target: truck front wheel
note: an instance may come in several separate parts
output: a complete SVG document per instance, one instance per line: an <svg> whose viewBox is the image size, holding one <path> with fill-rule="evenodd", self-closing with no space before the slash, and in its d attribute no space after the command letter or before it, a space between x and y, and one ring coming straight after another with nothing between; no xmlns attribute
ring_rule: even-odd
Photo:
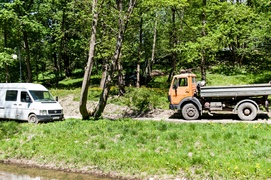
<svg viewBox="0 0 271 180"><path fill-rule="evenodd" d="M238 112L238 116L241 120L250 121L254 120L257 115L257 108L251 103L245 102L247 103L242 103L238 108L237 114Z"/></svg>
<svg viewBox="0 0 271 180"><path fill-rule="evenodd" d="M198 119L199 115L199 112L195 105L191 103L184 105L182 109L182 115L184 119L189 120L193 120Z"/></svg>

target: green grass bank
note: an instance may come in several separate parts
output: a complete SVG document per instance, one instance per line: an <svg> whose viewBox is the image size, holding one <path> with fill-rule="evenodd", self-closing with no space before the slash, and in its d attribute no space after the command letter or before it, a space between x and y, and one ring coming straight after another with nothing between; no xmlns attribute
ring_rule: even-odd
<svg viewBox="0 0 271 180"><path fill-rule="evenodd" d="M209 123L205 124L199 123L176 123L161 121L138 121L126 119L112 121L108 120L90 121L85 121L74 119L66 119L68 120L50 123L34 124L0 121L0 160L17 159L30 160L40 165L51 164L57 168L76 169L81 169L89 171L100 171L106 174L114 172L122 177L150 178L151 177L164 179L175 178L204 179L266 179L271 178L271 162L270 157L271 145L271 135L270 137L271 126L267 124L253 124L239 123L231 124Z"/></svg>

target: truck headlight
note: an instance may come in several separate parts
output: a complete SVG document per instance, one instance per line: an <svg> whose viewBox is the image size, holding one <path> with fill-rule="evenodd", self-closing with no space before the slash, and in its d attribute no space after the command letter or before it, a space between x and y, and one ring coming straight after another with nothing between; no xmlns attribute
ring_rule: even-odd
<svg viewBox="0 0 271 180"><path fill-rule="evenodd" d="M47 115L47 110L40 110L40 115Z"/></svg>

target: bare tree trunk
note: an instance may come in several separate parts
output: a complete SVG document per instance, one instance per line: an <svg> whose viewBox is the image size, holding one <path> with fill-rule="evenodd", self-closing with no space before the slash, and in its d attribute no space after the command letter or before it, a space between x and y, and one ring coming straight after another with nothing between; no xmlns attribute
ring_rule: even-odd
<svg viewBox="0 0 271 180"><path fill-rule="evenodd" d="M103 60L102 71L102 75L100 83L100 88L103 89L105 81L107 74L107 70L108 72L107 67L106 60Z"/></svg>
<svg viewBox="0 0 271 180"><path fill-rule="evenodd" d="M174 74L174 72L176 69L177 58L177 54L175 50L175 48L177 44L177 38L176 21L176 11L177 11L175 7L173 7L171 8L172 12L172 32L171 45L171 49L172 53L171 54L171 62L172 67L170 71L170 74L169 74L167 82L171 82L170 81Z"/></svg>
<svg viewBox="0 0 271 180"><path fill-rule="evenodd" d="M118 24L119 28L118 33L116 45L115 52L108 67L108 71L107 76L105 82L103 91L100 97L99 103L94 112L94 118L99 118L104 110L104 109L106 105L112 83L113 78L120 56L121 52L122 44L124 37L125 30L128 23L128 21L133 11L136 1L137 0L130 0L129 9L128 8L128 13L124 18L122 17L123 11L123 0L116 0L116 2L119 12L119 19Z"/></svg>
<svg viewBox="0 0 271 180"><path fill-rule="evenodd" d="M154 30L153 40L152 53L151 60L149 66L149 70L151 73L152 69L152 64L154 63L155 57L156 42L157 34L157 22L158 24L157 19L158 15L156 12L156 17L155 21Z"/></svg>
<svg viewBox="0 0 271 180"><path fill-rule="evenodd" d="M80 97L79 108L81 114L83 119L89 119L90 116L92 116L92 113L88 111L86 106L87 102L88 93L89 83L90 78L93 66L95 52L96 38L96 31L98 20L98 13L96 5L97 7L98 0L93 0L92 9L93 17L92 28L92 32L90 42L89 51L89 55L87 65L85 68L84 78L82 84L82 88Z"/></svg>
<svg viewBox="0 0 271 180"><path fill-rule="evenodd" d="M201 76L202 80L206 80L206 58L205 60L206 56L206 52L204 48L203 48L201 52ZM202 20L202 35L203 37L206 36L205 27L206 29L206 14L205 10L206 4L206 0L203 0L203 5Z"/></svg>
<svg viewBox="0 0 271 180"><path fill-rule="evenodd" d="M59 67L58 63L57 54L55 51L53 54L54 68L56 85L58 85L59 79Z"/></svg>
<svg viewBox="0 0 271 180"><path fill-rule="evenodd" d="M125 88L124 77L122 72L123 68L119 60L117 64L118 68L117 67L118 71L118 87L119 91L118 94L119 96L123 96L125 93Z"/></svg>
<svg viewBox="0 0 271 180"><path fill-rule="evenodd" d="M6 77L6 83L9 82L10 78L10 75L8 65L7 63L4 63L6 76L5 79ZM4 46L6 49L7 45L7 29L5 25L4 27Z"/></svg>
<svg viewBox="0 0 271 180"><path fill-rule="evenodd" d="M139 37L139 41L138 56L137 62L136 73L136 78L137 76L136 83L136 87L139 88L140 86L140 64L142 51L143 37L143 19L141 15L140 22ZM143 75L146 76L145 72ZM142 12L139 13L142 15Z"/></svg>
<svg viewBox="0 0 271 180"><path fill-rule="evenodd" d="M32 73L30 59L30 52L27 33L26 31L23 31L24 46L26 53L26 61L27 71L28 77L27 82L32 82Z"/></svg>
<svg viewBox="0 0 271 180"><path fill-rule="evenodd" d="M140 65L141 64L137 63L136 76L137 76L136 87L139 88L140 86Z"/></svg>

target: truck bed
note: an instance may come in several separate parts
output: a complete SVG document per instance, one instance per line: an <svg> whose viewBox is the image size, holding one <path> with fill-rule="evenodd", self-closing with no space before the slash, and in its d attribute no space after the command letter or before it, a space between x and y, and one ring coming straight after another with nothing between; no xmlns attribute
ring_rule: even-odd
<svg viewBox="0 0 271 180"><path fill-rule="evenodd" d="M210 86L200 87L200 96L203 97L234 97L255 96L261 96L270 95L271 93L271 84L256 84L254 85L243 85L223 86Z"/></svg>

